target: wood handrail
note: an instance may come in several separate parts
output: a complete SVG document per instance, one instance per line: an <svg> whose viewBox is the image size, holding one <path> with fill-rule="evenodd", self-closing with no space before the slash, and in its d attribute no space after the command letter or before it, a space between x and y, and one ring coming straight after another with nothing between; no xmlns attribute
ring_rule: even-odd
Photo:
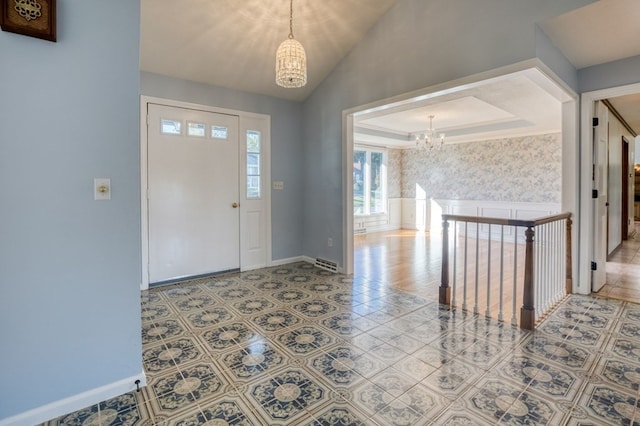
<svg viewBox="0 0 640 426"><path fill-rule="evenodd" d="M476 216L472 216L449 214L442 214L442 220L444 221L453 220L463 222L487 224L503 225L525 227L535 227L535 226L570 218L573 215L569 212L552 215L530 220L510 219Z"/></svg>

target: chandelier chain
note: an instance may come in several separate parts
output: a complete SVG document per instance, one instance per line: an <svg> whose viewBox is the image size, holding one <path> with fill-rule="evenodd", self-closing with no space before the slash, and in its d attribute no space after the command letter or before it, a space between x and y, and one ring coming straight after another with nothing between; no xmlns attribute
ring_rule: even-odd
<svg viewBox="0 0 640 426"><path fill-rule="evenodd" d="M293 31L293 0L290 0L290 32L288 37L289 39L293 39L294 38Z"/></svg>

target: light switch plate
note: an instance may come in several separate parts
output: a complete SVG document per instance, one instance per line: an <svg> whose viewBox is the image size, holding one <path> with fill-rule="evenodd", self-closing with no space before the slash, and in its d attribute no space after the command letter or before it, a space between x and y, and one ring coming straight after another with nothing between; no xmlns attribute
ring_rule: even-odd
<svg viewBox="0 0 640 426"><path fill-rule="evenodd" d="M284 188L284 182L282 181L273 181L272 188L275 190L283 190Z"/></svg>
<svg viewBox="0 0 640 426"><path fill-rule="evenodd" d="M111 185L110 178L94 178L94 200L111 200Z"/></svg>

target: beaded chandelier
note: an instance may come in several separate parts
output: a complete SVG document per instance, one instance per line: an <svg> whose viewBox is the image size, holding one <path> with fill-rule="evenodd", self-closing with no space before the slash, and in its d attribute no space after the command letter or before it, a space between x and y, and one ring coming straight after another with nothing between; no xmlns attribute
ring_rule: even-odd
<svg viewBox="0 0 640 426"><path fill-rule="evenodd" d="M294 39L292 27L293 17L293 0L290 0L290 31L287 40L283 41L278 48L276 54L276 82L279 86L287 88L297 88L305 86L307 81L306 56L304 48L298 41Z"/></svg>

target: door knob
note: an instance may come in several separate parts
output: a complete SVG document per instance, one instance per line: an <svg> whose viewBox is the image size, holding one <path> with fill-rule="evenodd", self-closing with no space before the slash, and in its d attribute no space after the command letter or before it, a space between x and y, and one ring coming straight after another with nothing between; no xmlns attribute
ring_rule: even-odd
<svg viewBox="0 0 640 426"><path fill-rule="evenodd" d="M234 202L232 205L233 208L237 208L239 205L238 203Z"/></svg>

